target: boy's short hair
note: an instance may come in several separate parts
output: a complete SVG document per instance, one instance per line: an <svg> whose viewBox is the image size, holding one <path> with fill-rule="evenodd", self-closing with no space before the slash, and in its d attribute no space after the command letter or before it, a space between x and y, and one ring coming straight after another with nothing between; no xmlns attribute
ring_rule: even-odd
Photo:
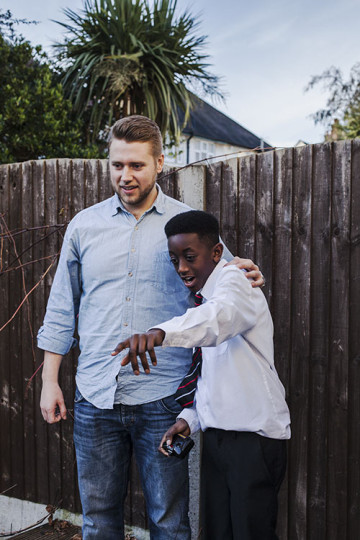
<svg viewBox="0 0 360 540"><path fill-rule="evenodd" d="M165 226L165 233L167 238L179 234L196 233L202 241L206 241L206 242L210 248L220 242L219 235L219 224L215 216L203 211L192 210L187 212L178 214L169 220Z"/></svg>
<svg viewBox="0 0 360 540"><path fill-rule="evenodd" d="M114 139L124 140L127 142L150 142L152 147L152 152L155 159L159 157L163 152L162 136L159 128L157 124L146 116L136 115L125 117L115 122L110 131L108 143L109 148Z"/></svg>

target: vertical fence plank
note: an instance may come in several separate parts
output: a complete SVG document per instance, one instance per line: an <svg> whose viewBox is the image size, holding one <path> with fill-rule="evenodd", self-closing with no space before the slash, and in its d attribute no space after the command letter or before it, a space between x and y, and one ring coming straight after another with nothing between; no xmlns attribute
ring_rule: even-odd
<svg viewBox="0 0 360 540"><path fill-rule="evenodd" d="M48 479L49 483L49 503L57 506L63 498L61 480L61 423L56 423L48 426L48 451L49 475ZM57 160L47 160L44 164L44 179L45 183L44 202L44 218L46 224L56 224L58 216L58 189ZM50 234L45 241L45 251L47 255L55 255L58 250L57 234ZM48 299L50 292L53 281L54 272L49 272L45 279L45 295Z"/></svg>
<svg viewBox="0 0 360 540"><path fill-rule="evenodd" d="M204 204L205 174L206 170L205 165L193 165L177 173L177 191L180 202L181 201L193 208L197 210L204 210ZM177 196L175 192L173 196Z"/></svg>
<svg viewBox="0 0 360 540"><path fill-rule="evenodd" d="M63 391L65 401L68 411L67 420L60 423L61 433L61 476L62 498L67 501L67 507L71 512L81 511L81 507L78 499L77 481L75 461L75 453L72 436L73 432L73 402L75 390L75 380L76 362L77 356L76 351L72 350L63 360L60 372L60 385ZM65 225L63 229L59 229L57 236L58 241L56 250L60 250L66 226L71 217L70 209L72 178L72 161L67 159L62 159L57 161L58 189L58 197L56 223ZM87 180L91 185L89 197L94 197L94 202L97 202L98 186L96 171L96 160L89 160L87 163L86 176ZM91 181L90 177L90 170L94 177ZM88 196L87 189L84 193Z"/></svg>
<svg viewBox="0 0 360 540"><path fill-rule="evenodd" d="M350 280L349 287L351 291L350 300L349 325L349 397L348 408L349 412L347 428L348 432L348 500L347 510L348 524L348 540L356 538L360 530L360 407L360 334L359 330L360 312L360 140L354 140L352 145L351 190L351 222L350 245L351 252L350 267Z"/></svg>
<svg viewBox="0 0 360 540"><path fill-rule="evenodd" d="M85 181L84 160L76 159L71 161L71 167L72 173L71 177L72 181L71 186L71 198L72 202L71 215L71 219L75 215L85 207Z"/></svg>
<svg viewBox="0 0 360 540"><path fill-rule="evenodd" d="M272 306L272 252L273 230L273 196L274 152L266 152L257 156L256 193L256 234L255 238L256 246L256 260L266 277L266 284L264 288L264 292L267 298L270 309Z"/></svg>
<svg viewBox="0 0 360 540"><path fill-rule="evenodd" d="M86 198L85 193L86 179L84 167L84 160L77 159L75 160L70 160L68 173L70 180L71 205L70 214L70 219L85 207L85 202ZM69 353L64 360L64 364L61 375L64 379L61 379L62 385L67 381L71 380L71 384L66 395L67 402L71 404L69 409L73 409L74 384L75 368L79 352L78 348ZM64 436L67 442L67 454L74 459L74 455L72 439L72 430L70 430L68 425L64 431ZM107 171L105 168L103 177L97 174L98 190L101 194L105 194L108 188L107 179ZM76 510L80 510L81 506L80 504L78 491L76 488L76 493L74 497L75 506ZM74 469L65 472L66 476L70 478L71 482L73 481L72 476L75 472ZM75 461L71 463L67 463L66 467L71 468ZM98 170L96 161L95 169ZM71 429L74 423L71 422ZM101 179L101 185L99 182Z"/></svg>
<svg viewBox="0 0 360 540"><path fill-rule="evenodd" d="M99 202L99 185L98 164L98 160L88 160L84 162L84 173L85 177L84 186L85 195L84 206L86 208Z"/></svg>
<svg viewBox="0 0 360 540"><path fill-rule="evenodd" d="M47 426L42 417L39 405L41 392L41 377L39 373L34 382L35 412L36 448L37 501L46 504L50 502L49 495L49 482L48 445ZM34 317L33 317L35 332L39 329L42 324L47 299L45 289L45 284L42 276L51 263L51 260L40 260L47 255L43 238L49 231L45 229L40 229L34 234L33 259L38 262L34 264L34 284L39 283L32 296ZM34 227L43 227L46 225L45 218L45 161L34 162L32 179L33 183L33 219ZM42 351L37 351L39 366L43 360L43 355Z"/></svg>
<svg viewBox="0 0 360 540"><path fill-rule="evenodd" d="M109 164L107 159L103 159L101 160L97 160L98 188L99 193L98 195L99 199L97 200L102 201L109 197L113 196L113 191L110 179Z"/></svg>
<svg viewBox="0 0 360 540"><path fill-rule="evenodd" d="M13 339L10 342L8 352L10 364L10 391L11 417L10 436L12 453L11 468L11 472L13 480L16 485L12 493L16 497L23 498L24 494L24 486L23 482L24 474L23 451L24 447L23 434L24 427L23 422L22 407L23 405L22 386L23 375L22 371L21 346L21 317L16 316L10 324L10 330ZM22 221L21 206L22 180L22 171L21 164L16 164L10 168L10 197L9 202L11 210L9 214L8 224L10 231L20 230ZM14 313L24 296L22 288L22 279L18 279L17 272L13 271L10 273L9 294L9 300L11 313ZM10 245L11 259L14 263L18 263L13 245Z"/></svg>
<svg viewBox="0 0 360 540"><path fill-rule="evenodd" d="M330 348L328 438L328 523L327 540L346 538L347 530L346 516L347 494L347 472L346 467L348 444L348 427L347 423L348 405L348 359L349 305L349 289L348 285L349 275L350 251L349 247L350 219L349 204L350 198L351 160L351 149L350 142L342 142L334 145L333 168L331 242L332 253L331 262L331 304L330 327Z"/></svg>
<svg viewBox="0 0 360 540"><path fill-rule="evenodd" d="M1 491L9 490L7 494L13 497L13 491L11 488L15 483L11 475L11 444L9 437L11 433L10 424L10 370L9 345L12 339L9 324L0 334L0 382L1 388L0 411L0 430L1 446L0 459ZM8 224L9 214L10 172L10 166L2 165L0 168L0 213ZM11 315L9 302L10 280L10 273L1 274L0 287L0 299L1 303L0 316L0 328L7 323ZM7 268L10 260L9 253L9 241L6 234L5 226L1 220L0 259L0 270L3 271Z"/></svg>
<svg viewBox="0 0 360 540"><path fill-rule="evenodd" d="M36 367L36 359L35 350L36 346L34 338L32 299L31 295L26 304L20 313L21 319L21 333L23 376L23 385L22 389L23 401L24 435L24 495L25 499L34 499L36 496L36 459L34 410L35 404L34 393L32 383L28 388L28 382L35 371ZM33 162L25 162L23 166L22 207L22 229L31 229L33 225L33 192L32 188L33 184L32 177ZM34 281L33 264L26 264L32 262L32 249L29 249L33 242L33 233L29 231L20 236L19 241L21 244L21 262L26 265L23 269L25 283L27 292Z"/></svg>
<svg viewBox="0 0 360 540"><path fill-rule="evenodd" d="M162 172L158 176L157 180L163 192L167 195L171 197L176 197L177 189L177 174L174 168L170 167L165 167Z"/></svg>
<svg viewBox="0 0 360 540"><path fill-rule="evenodd" d="M231 251L233 255L238 255L237 215L238 193L238 160L235 158L223 163L223 166L221 188L221 224L220 222L222 238L227 248Z"/></svg>
<svg viewBox="0 0 360 540"><path fill-rule="evenodd" d="M252 154L239 158L239 184L238 217L238 248L240 256L255 260L255 216L256 194L256 167L257 163L255 154Z"/></svg>
<svg viewBox="0 0 360 540"><path fill-rule="evenodd" d="M327 492L326 467L326 461L324 457L327 453L327 395L329 343L330 271L330 232L332 153L330 144L313 146L313 161L314 165L313 174L312 236L311 259L311 340L309 394L309 404L311 412L309 416L309 454L308 477L308 538L312 540L326 540L326 496Z"/></svg>
<svg viewBox="0 0 360 540"><path fill-rule="evenodd" d="M311 146L294 149L293 200L293 231L292 254L292 302L291 318L292 322L291 335L291 358L289 400L292 422L292 439L289 455L289 539L300 540L307 538L307 494L308 476L307 472L308 460L308 419L309 411L308 398L309 376L309 345L310 323L309 315L310 295L310 253L311 231L311 196L312 150Z"/></svg>
<svg viewBox="0 0 360 540"><path fill-rule="evenodd" d="M208 166L206 171L205 184L205 211L206 211L212 214L218 219L219 223L221 222L221 191L222 169L222 163L220 162Z"/></svg>
<svg viewBox="0 0 360 540"><path fill-rule="evenodd" d="M275 364L280 378L286 389L287 399L289 392L289 363L291 352L291 271L292 213L292 178L293 162L292 149L278 151L274 153L274 230L273 253L273 293L272 312L274 324L274 342ZM288 514L287 510L288 490L288 481L289 469L286 474L279 496L279 509L278 532L280 540L286 540L288 536Z"/></svg>

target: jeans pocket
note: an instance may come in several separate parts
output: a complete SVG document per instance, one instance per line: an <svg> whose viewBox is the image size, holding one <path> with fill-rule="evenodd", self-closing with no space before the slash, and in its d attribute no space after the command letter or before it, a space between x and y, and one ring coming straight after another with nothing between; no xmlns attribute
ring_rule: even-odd
<svg viewBox="0 0 360 540"><path fill-rule="evenodd" d="M165 411L174 415L178 415L182 410L182 406L176 401L173 395L172 395L159 400L159 402L161 406Z"/></svg>
<svg viewBox="0 0 360 540"><path fill-rule="evenodd" d="M82 395L76 386L74 401L74 403L78 403L83 400L84 400L83 396Z"/></svg>

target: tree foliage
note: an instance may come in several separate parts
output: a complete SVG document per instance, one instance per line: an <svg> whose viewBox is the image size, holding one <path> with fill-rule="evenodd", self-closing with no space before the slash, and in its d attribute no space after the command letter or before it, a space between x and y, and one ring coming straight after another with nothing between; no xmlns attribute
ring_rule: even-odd
<svg viewBox="0 0 360 540"><path fill-rule="evenodd" d="M75 110L82 116L90 112L89 140L93 140L100 131L109 127L115 119L135 113L147 115L158 123L163 134L167 133L172 141L177 140L181 130L177 115L178 106L185 111L185 122L188 118L191 98L186 86L196 83L208 94L221 95L218 86L218 78L208 72L207 56L201 53L206 37L195 35L198 23L188 12L176 16L177 0L155 0L151 3L147 0L86 0L82 11L78 13L70 9L63 10L68 19L68 23L58 23L66 28L68 36L64 44L58 44L61 60L65 68L63 83L67 95L72 101Z"/></svg>
<svg viewBox="0 0 360 540"><path fill-rule="evenodd" d="M65 100L62 85L56 79L56 74L49 64L46 56L39 46L35 48L21 36L15 35L14 24L25 21L12 20L11 12L0 12L0 163L8 163L41 158L64 157L90 157L97 154L97 148L85 148L82 142L82 127L80 121L73 118L71 101Z"/></svg>
<svg viewBox="0 0 360 540"><path fill-rule="evenodd" d="M306 89L306 91L321 83L324 89L330 92L325 108L318 111L313 115L315 123L322 123L329 128L334 125L335 120L339 120L336 123L336 131L339 138L350 139L360 137L360 63L356 63L351 69L349 79L345 80L341 71L337 68L333 66L320 75L312 77Z"/></svg>

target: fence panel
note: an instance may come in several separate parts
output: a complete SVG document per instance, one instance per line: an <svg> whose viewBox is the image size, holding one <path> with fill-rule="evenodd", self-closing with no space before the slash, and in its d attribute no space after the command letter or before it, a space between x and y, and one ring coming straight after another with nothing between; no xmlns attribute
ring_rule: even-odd
<svg viewBox="0 0 360 540"><path fill-rule="evenodd" d="M293 154L292 149L277 151L274 156L274 231L275 229L273 248L273 277L272 282L273 296L272 309L274 324L274 349L277 369L280 377L286 389L290 389L290 364L289 360L291 352L291 270L292 237L292 190ZM284 539L288 537L288 511L289 468L288 468L279 496L279 518L278 529L280 537Z"/></svg>
<svg viewBox="0 0 360 540"><path fill-rule="evenodd" d="M349 410L348 427L348 501L347 509L348 527L348 538L355 538L359 530L360 486L360 430L355 427L360 425L360 346L360 334L359 330L360 312L360 193L360 140L353 141L351 167L351 207L350 260L350 287L351 291L349 305L349 389L348 406Z"/></svg>
<svg viewBox="0 0 360 540"><path fill-rule="evenodd" d="M356 539L360 528L360 446L359 427L360 341L359 334L360 276L360 140L247 155L240 158L163 175L158 181L166 193L198 208L204 207L220 220L222 238L233 252L257 261L267 279L266 292L274 319L276 366L285 386L292 417L292 439L289 444L287 475L281 490L278 531L280 540ZM42 419L39 408L41 378L39 373L28 386L29 379L42 362L42 353L36 349L30 328L36 333L42 321L55 267L53 263L60 248L66 224L76 212L112 195L106 160L67 160L63 159L0 166L1 257L0 266L0 327L8 321L30 289L35 288L29 298L29 311L26 303L0 334L0 381L1 493L47 504L58 504L72 511L80 511L72 435L72 405L77 351L73 351L63 360L61 381L69 411L69 421L48 427ZM146 512L136 465L132 462L130 487L126 507L126 520L133 525L146 527ZM23 263L23 268L6 271Z"/></svg>
<svg viewBox="0 0 360 540"><path fill-rule="evenodd" d="M314 147L313 189L311 256L311 303L310 307L311 327L310 363L311 369L309 385L309 401L311 413L309 417L309 469L308 524L309 538L316 540L326 539L326 518L327 472L326 461L323 457L327 455L327 395L329 347L330 268L330 235L331 203L332 159L331 144Z"/></svg>
<svg viewBox="0 0 360 540"><path fill-rule="evenodd" d="M347 512L347 476L348 432L348 365L349 351L348 347L349 329L349 278L350 252L349 248L350 224L351 153L351 146L349 142L341 142L334 147L333 160L332 205L331 228L331 277L330 292L331 298L330 321L330 353L329 357L328 432L328 540L337 539L341 533L346 539L347 533L347 523L343 517Z"/></svg>

